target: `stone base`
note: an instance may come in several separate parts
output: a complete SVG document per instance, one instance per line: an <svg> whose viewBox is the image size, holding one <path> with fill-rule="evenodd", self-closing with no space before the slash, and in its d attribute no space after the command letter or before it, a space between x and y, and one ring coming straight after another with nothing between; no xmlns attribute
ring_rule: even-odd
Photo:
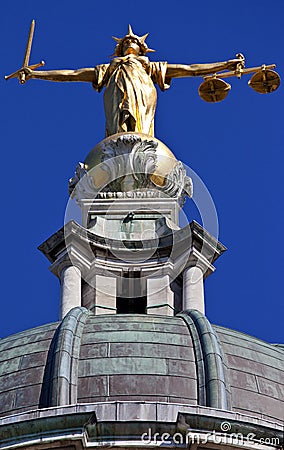
<svg viewBox="0 0 284 450"><path fill-rule="evenodd" d="M178 217L179 207L176 199L162 198L117 198L109 199L81 200L80 205L82 209L82 215L83 225L95 234L99 236L103 236L111 239L124 240L137 240L154 239L171 233L173 229L178 229Z"/></svg>

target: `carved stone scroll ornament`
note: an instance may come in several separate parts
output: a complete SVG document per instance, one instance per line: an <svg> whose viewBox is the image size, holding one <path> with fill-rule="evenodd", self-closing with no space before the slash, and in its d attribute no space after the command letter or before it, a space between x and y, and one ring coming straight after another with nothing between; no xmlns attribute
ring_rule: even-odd
<svg viewBox="0 0 284 450"><path fill-rule="evenodd" d="M98 190L94 187L93 179L88 173L83 162L79 162L75 170L74 177L70 178L68 183L69 193L70 197L75 197L77 201L78 201L84 198L95 198L97 194Z"/></svg>
<svg viewBox="0 0 284 450"><path fill-rule="evenodd" d="M86 169L84 163L79 163L76 169L74 177L69 180L69 194L78 201L85 199L100 197L105 193L107 197L116 198L120 198L122 193L129 192L134 193L131 197L136 197L135 193L142 190L149 191L149 197L153 198L153 192L156 192L157 197L171 197L178 198L181 205L185 202L185 196L192 197L192 181L186 174L183 164L179 160L175 165L169 174L164 176L165 182L162 186L155 183L155 178L151 177L155 172L157 168L157 152L158 142L150 139L141 139L141 137L129 134L113 139L101 144L101 158L100 169L106 172L107 177L109 181L106 185L96 188L93 181L96 167L92 168L92 176Z"/></svg>
<svg viewBox="0 0 284 450"><path fill-rule="evenodd" d="M165 184L162 189L164 193L171 197L176 197L180 199L181 206L183 205L187 195L190 199L193 194L193 186L191 178L186 175L186 171L181 161L178 161L177 163L170 173L166 176L165 180Z"/></svg>
<svg viewBox="0 0 284 450"><path fill-rule="evenodd" d="M156 151L158 143L152 140L143 140L138 136L129 134L122 136L115 140L110 140L103 145L102 152L102 161L101 168L107 172L111 181L107 186L102 189L104 191L108 190L115 191L122 191L143 188L153 188L153 184L150 179L150 175L155 171L157 159Z"/></svg>

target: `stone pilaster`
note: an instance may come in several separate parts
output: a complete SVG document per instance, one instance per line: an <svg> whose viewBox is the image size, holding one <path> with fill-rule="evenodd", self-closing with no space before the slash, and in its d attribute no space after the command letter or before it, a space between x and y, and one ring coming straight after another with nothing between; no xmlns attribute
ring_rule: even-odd
<svg viewBox="0 0 284 450"><path fill-rule="evenodd" d="M105 314L116 314L117 309L116 304L117 289L116 286L116 279L115 277L96 275L95 277L96 281L96 285L95 304L93 310L96 315Z"/></svg>
<svg viewBox="0 0 284 450"><path fill-rule="evenodd" d="M170 280L169 275L165 275L160 277L150 278L147 281L147 314L152 314L172 316L174 315L174 294L170 287Z"/></svg>

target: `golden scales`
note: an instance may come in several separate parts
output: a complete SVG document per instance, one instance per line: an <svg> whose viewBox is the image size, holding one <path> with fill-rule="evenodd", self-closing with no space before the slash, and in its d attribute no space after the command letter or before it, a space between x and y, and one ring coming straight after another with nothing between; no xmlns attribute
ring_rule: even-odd
<svg viewBox="0 0 284 450"><path fill-rule="evenodd" d="M200 97L207 102L220 102L226 98L232 86L221 78L225 78L235 76L240 79L245 74L253 73L248 85L257 92L263 94L274 92L280 86L280 77L278 73L273 70L276 66L275 64L269 65L265 65L244 69L244 58L242 54L237 54L236 57L240 59L240 63L235 71L221 72L205 76L203 81L199 87L198 92Z"/></svg>

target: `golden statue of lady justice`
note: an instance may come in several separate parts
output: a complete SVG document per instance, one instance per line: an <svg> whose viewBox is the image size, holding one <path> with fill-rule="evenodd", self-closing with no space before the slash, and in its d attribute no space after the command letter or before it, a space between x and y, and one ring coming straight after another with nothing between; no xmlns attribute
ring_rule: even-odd
<svg viewBox="0 0 284 450"><path fill-rule="evenodd" d="M75 70L59 70L43 71L33 70L44 64L44 62L31 66L28 64L34 28L34 20L31 27L26 53L23 66L20 70L6 77L6 79L16 77L23 83L30 78L61 82L73 81L80 82L90 82L99 93L105 87L104 98L104 104L106 119L106 137L121 132L126 132L130 131L143 133L152 136L154 135L154 118L156 106L157 94L154 84L158 85L162 91L168 89L172 78L199 76L206 76L221 71L232 70L218 75L223 76L237 76L244 71L244 57L240 54L234 59L228 61L208 64L194 64L190 65L176 64L170 64L166 62L152 62L145 56L147 52L151 52L155 50L149 49L145 41L148 35L138 36L134 34L130 25L127 34L121 38L114 38L117 43L115 50L115 57L110 63L98 65L93 68L83 68ZM211 75L209 84L206 88L213 99L208 101L218 101L227 95L225 91L229 89L230 85L217 78L217 82L222 83L220 93L223 88L224 94L218 98L216 92L216 83ZM245 70L251 72L258 68Z"/></svg>

